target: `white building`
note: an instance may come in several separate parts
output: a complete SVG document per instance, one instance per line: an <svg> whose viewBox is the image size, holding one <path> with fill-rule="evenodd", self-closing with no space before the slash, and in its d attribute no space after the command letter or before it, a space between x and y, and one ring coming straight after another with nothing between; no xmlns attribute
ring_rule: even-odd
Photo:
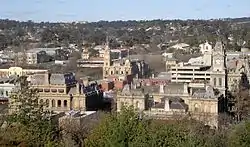
<svg viewBox="0 0 250 147"><path fill-rule="evenodd" d="M213 47L212 49L212 45L207 42L204 43L199 45L200 51L203 55L204 54L207 52L208 53L212 53Z"/></svg>
<svg viewBox="0 0 250 147"><path fill-rule="evenodd" d="M175 49L187 51L189 48L191 46L185 43L180 43L175 45L174 45L169 48L174 48Z"/></svg>
<svg viewBox="0 0 250 147"><path fill-rule="evenodd" d="M211 53L209 52L204 52L204 53L203 57L193 58L190 59L188 63L181 62L171 67L170 74L171 72L171 82L182 83L200 83L209 84L221 91L224 95L225 94L226 80L228 79L225 79L226 75L225 69L226 71L225 60L226 56L225 55L224 44L223 46L222 42L217 42L214 48Z"/></svg>
<svg viewBox="0 0 250 147"><path fill-rule="evenodd" d="M12 91L16 89L18 85L17 84L17 77L11 77L9 78L1 78L0 81L0 100L8 100L9 97Z"/></svg>

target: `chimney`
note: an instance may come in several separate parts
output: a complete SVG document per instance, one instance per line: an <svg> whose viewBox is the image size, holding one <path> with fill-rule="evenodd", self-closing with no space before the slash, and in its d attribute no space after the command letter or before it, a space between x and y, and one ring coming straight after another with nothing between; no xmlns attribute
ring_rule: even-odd
<svg viewBox="0 0 250 147"><path fill-rule="evenodd" d="M44 78L45 76L45 81L46 79L45 84L48 85L50 84L50 77L49 73L46 72Z"/></svg>
<svg viewBox="0 0 250 147"><path fill-rule="evenodd" d="M188 84L186 83L184 83L184 89L183 94L188 94Z"/></svg>
<svg viewBox="0 0 250 147"><path fill-rule="evenodd" d="M133 89L137 89L137 85L135 84L133 84Z"/></svg>
<svg viewBox="0 0 250 147"><path fill-rule="evenodd" d="M81 86L77 81L76 86L76 88L77 92L76 90L77 94L82 94L81 87Z"/></svg>
<svg viewBox="0 0 250 147"><path fill-rule="evenodd" d="M165 103L164 110L168 112L169 110L170 112L170 106L169 99L167 98L165 98Z"/></svg>
<svg viewBox="0 0 250 147"><path fill-rule="evenodd" d="M159 94L160 92L160 94L164 94L164 85L162 84L160 84Z"/></svg>

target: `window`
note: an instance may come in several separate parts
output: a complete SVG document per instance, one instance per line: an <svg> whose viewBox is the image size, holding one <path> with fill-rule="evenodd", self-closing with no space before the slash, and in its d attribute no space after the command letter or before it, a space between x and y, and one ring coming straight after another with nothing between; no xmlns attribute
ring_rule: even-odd
<svg viewBox="0 0 250 147"><path fill-rule="evenodd" d="M195 104L194 107L194 111L197 112L198 112L198 104Z"/></svg>
<svg viewBox="0 0 250 147"><path fill-rule="evenodd" d="M52 107L55 107L55 100L53 98L52 103Z"/></svg>
<svg viewBox="0 0 250 147"><path fill-rule="evenodd" d="M49 100L47 98L45 103L46 105L46 107L49 107Z"/></svg>
<svg viewBox="0 0 250 147"><path fill-rule="evenodd" d="M105 75L108 75L108 71L104 72L107 74Z"/></svg>
<svg viewBox="0 0 250 147"><path fill-rule="evenodd" d="M58 89L59 94L60 93L64 93L64 89Z"/></svg>
<svg viewBox="0 0 250 147"><path fill-rule="evenodd" d="M50 89L44 89L44 92L50 92Z"/></svg>
<svg viewBox="0 0 250 147"><path fill-rule="evenodd" d="M0 91L1 95L4 95L4 92L2 90L1 93Z"/></svg>
<svg viewBox="0 0 250 147"><path fill-rule="evenodd" d="M51 89L51 92L56 93L57 91L57 89Z"/></svg>
<svg viewBox="0 0 250 147"><path fill-rule="evenodd" d="M65 108L66 106L67 108L67 100L64 100L63 104Z"/></svg>
<svg viewBox="0 0 250 147"><path fill-rule="evenodd" d="M6 96L10 95L9 94L7 90L6 92Z"/></svg>
<svg viewBox="0 0 250 147"><path fill-rule="evenodd" d="M212 86L216 86L217 85L216 80L216 78L213 79L214 85Z"/></svg>
<svg viewBox="0 0 250 147"><path fill-rule="evenodd" d="M42 98L39 102L39 104L43 104L43 100Z"/></svg>
<svg viewBox="0 0 250 147"><path fill-rule="evenodd" d="M58 100L57 102L57 106L60 107L61 107L61 100Z"/></svg>
<svg viewBox="0 0 250 147"><path fill-rule="evenodd" d="M113 75L113 71L111 71L111 75Z"/></svg>
<svg viewBox="0 0 250 147"><path fill-rule="evenodd" d="M122 70L121 73L122 74L124 74Z"/></svg>
<svg viewBox="0 0 250 147"><path fill-rule="evenodd" d="M136 101L136 109L139 109L139 103L140 102Z"/></svg>
<svg viewBox="0 0 250 147"><path fill-rule="evenodd" d="M124 107L124 102L121 102L121 107Z"/></svg>
<svg viewBox="0 0 250 147"><path fill-rule="evenodd" d="M119 71L116 71L116 74L119 74Z"/></svg>
<svg viewBox="0 0 250 147"><path fill-rule="evenodd" d="M219 78L219 86L222 86L222 78Z"/></svg>

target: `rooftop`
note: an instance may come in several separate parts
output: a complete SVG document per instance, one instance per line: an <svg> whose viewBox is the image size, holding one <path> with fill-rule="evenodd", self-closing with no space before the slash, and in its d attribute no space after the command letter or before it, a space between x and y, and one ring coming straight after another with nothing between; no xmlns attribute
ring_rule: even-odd
<svg viewBox="0 0 250 147"><path fill-rule="evenodd" d="M0 84L6 83L13 84L18 80L18 77L11 76L13 77L5 78L0 78Z"/></svg>

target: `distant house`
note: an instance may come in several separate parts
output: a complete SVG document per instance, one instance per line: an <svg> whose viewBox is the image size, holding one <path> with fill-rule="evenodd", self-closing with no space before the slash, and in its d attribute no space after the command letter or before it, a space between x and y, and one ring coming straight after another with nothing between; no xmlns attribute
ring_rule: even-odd
<svg viewBox="0 0 250 147"><path fill-rule="evenodd" d="M200 51L203 55L204 54L207 52L208 53L212 53L212 45L207 42L206 42L204 43L203 43L199 45Z"/></svg>
<svg viewBox="0 0 250 147"><path fill-rule="evenodd" d="M189 48L191 46L185 43L180 43L175 45L174 45L169 48L174 48L175 49L187 51Z"/></svg>
<svg viewBox="0 0 250 147"><path fill-rule="evenodd" d="M103 45L98 45L93 48L95 50L104 50L105 46Z"/></svg>
<svg viewBox="0 0 250 147"><path fill-rule="evenodd" d="M163 55L162 56L166 58L173 58L173 53L169 53L165 52L161 54Z"/></svg>
<svg viewBox="0 0 250 147"><path fill-rule="evenodd" d="M35 49L31 49L24 52L18 52L17 54L19 63L20 62L26 62L28 64L36 64L41 63L48 62L52 60L52 55L53 57L56 53L56 49L57 50L61 48L33 48Z"/></svg>

